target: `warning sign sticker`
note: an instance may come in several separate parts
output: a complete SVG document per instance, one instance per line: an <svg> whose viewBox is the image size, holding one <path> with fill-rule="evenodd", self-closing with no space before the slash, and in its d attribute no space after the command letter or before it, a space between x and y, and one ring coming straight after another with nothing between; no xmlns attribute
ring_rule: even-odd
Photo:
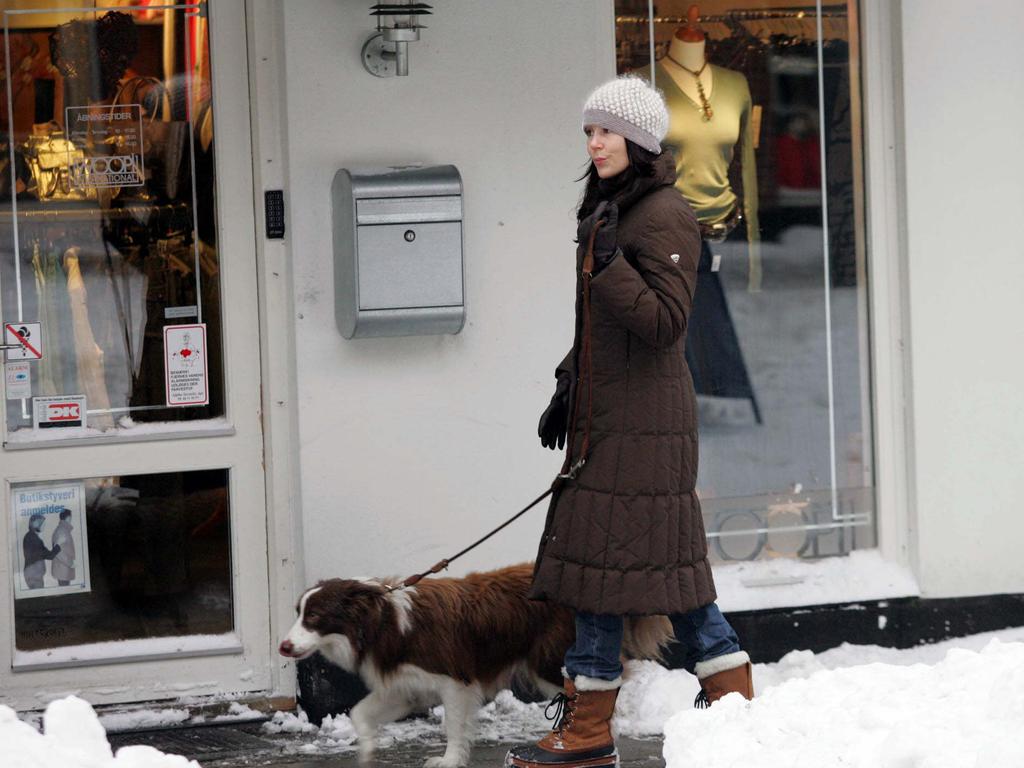
<svg viewBox="0 0 1024 768"><path fill-rule="evenodd" d="M191 406L206 405L209 401L207 371L206 324L164 326L166 399L167 406Z"/></svg>
<svg viewBox="0 0 1024 768"><path fill-rule="evenodd" d="M43 354L41 323L32 323L16 322L4 324L5 344L9 346L7 353L7 360L42 360Z"/></svg>
<svg viewBox="0 0 1024 768"><path fill-rule="evenodd" d="M29 362L25 361L18 361L5 363L5 377L6 399L11 400L26 399L31 397L31 367Z"/></svg>

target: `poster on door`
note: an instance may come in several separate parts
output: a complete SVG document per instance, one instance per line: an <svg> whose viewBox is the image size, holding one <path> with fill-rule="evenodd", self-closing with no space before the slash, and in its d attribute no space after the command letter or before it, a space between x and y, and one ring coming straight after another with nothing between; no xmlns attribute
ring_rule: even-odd
<svg viewBox="0 0 1024 768"><path fill-rule="evenodd" d="M59 595L87 593L91 590L84 485L80 482L13 488L11 494L12 524L15 572L14 587L16 600Z"/></svg>
<svg viewBox="0 0 1024 768"><path fill-rule="evenodd" d="M178 406L200 406L209 404L207 365L206 325L202 324L164 326L165 375L166 387L166 404L171 407Z"/></svg>

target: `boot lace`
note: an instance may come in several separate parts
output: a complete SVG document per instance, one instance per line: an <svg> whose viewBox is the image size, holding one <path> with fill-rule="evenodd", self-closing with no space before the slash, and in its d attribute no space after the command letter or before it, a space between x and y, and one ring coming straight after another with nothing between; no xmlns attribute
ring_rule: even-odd
<svg viewBox="0 0 1024 768"><path fill-rule="evenodd" d="M710 707L710 702L706 692L702 687L694 701L694 707L698 709L705 709Z"/></svg>
<svg viewBox="0 0 1024 768"><path fill-rule="evenodd" d="M545 708L545 719L556 721L551 731L560 733L567 727L571 725L573 712L573 704L575 700L575 696L570 697L563 693L558 693ZM549 713L553 707L555 711L553 715Z"/></svg>

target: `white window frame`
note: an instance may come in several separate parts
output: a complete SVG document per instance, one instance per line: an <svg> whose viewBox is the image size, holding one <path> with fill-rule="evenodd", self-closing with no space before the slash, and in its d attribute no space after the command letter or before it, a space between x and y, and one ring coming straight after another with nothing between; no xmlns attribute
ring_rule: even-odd
<svg viewBox="0 0 1024 768"><path fill-rule="evenodd" d="M847 0L852 38L860 47L851 46L851 85L860 87L852 100L854 127L854 174L862 176L864 200L857 202L858 230L858 269L865 269L869 365L862 368L862 397L870 412L872 439L866 457L873 468L877 545L875 549L883 559L906 570L898 597L921 594L915 582L920 572L915 542L914 460L911 393L906 206L901 59L901 5L899 0ZM784 586L765 585L758 589L780 590L778 604L788 604ZM611 37L614 41L614 2L609 2ZM863 599L877 597L874 592ZM861 599L852 593L850 600Z"/></svg>
<svg viewBox="0 0 1024 768"><path fill-rule="evenodd" d="M883 0L860 0L863 112L865 189L867 200L868 290L872 368L871 375L877 525L879 549L885 559L911 568L915 574L919 573L911 534L915 518L913 492L914 454L910 427L911 406L907 252L906 243L906 198L904 172L903 97L902 93L900 4Z"/></svg>

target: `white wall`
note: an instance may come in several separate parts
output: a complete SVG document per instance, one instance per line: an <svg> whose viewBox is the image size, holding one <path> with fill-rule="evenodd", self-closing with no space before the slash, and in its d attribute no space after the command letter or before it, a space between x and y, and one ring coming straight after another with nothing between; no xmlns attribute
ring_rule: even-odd
<svg viewBox="0 0 1024 768"><path fill-rule="evenodd" d="M403 574L426 567L491 527L539 492L558 468L559 456L540 449L534 428L553 386L552 369L571 341L573 211L585 158L579 127L579 107L588 90L614 73L611 1L486 3L442 0L411 54L411 77L381 80L364 73L357 56L371 28L366 2L310 0L290 5L286 17L291 244L294 262L304 535L308 579L345 574ZM1024 493L1024 369L1019 294L1024 283L1024 249L1014 227L1024 211L1024 152L1019 149L1024 106L1018 73L1024 69L1024 3L994 0L970 8L952 0L904 0L902 5L909 294L913 519L912 540L921 588L929 597L1023 591ZM468 324L459 336L345 341L334 328L329 185L340 166L413 162L457 164L465 182ZM452 568L459 572L531 558L545 513L540 509Z"/></svg>
<svg viewBox="0 0 1024 768"><path fill-rule="evenodd" d="M411 76L379 80L362 70L359 49L373 29L366 1L308 0L289 4L286 19L291 238L295 277L303 516L307 578L365 574L405 574L425 568L471 541L540 493L559 469L559 456L540 447L535 424L554 387L553 368L571 344L575 206L586 155L580 127L580 106L590 89L615 73L611 2L484 2L439 0L419 43L411 45ZM335 330L329 190L335 170L345 166L415 162L458 165L464 181L468 323L459 336L346 340ZM541 506L496 540L453 565L453 573L533 558L546 510Z"/></svg>
<svg viewBox="0 0 1024 768"><path fill-rule="evenodd" d="M904 0L902 8L912 393L919 580L924 594L931 597L1024 591L1024 318L1021 311L1024 286L1024 241L1019 230L1024 213L1024 87L1020 80L1024 65L1024 5L1017 0L994 0L966 4L957 0Z"/></svg>

